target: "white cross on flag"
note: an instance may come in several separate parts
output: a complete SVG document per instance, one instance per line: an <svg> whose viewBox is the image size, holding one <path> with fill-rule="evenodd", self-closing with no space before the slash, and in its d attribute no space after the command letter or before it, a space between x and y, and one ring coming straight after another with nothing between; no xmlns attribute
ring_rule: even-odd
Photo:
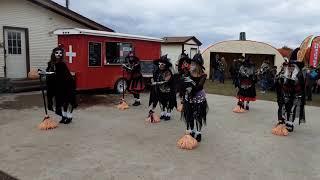
<svg viewBox="0 0 320 180"><path fill-rule="evenodd" d="M69 52L66 52L66 56L70 57L69 58L69 63L72 63L73 61L73 57L76 57L76 53L72 51L72 45L69 45Z"/></svg>

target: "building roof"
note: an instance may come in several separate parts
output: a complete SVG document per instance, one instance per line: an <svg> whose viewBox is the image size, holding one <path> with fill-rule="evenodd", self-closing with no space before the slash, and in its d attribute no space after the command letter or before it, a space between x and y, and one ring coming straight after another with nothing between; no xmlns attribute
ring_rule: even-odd
<svg viewBox="0 0 320 180"><path fill-rule="evenodd" d="M169 44L183 44L189 41L189 40L193 40L198 44L196 45L200 46L203 44L194 36L183 36L179 37L177 36L175 37L163 37L164 43Z"/></svg>
<svg viewBox="0 0 320 180"><path fill-rule="evenodd" d="M67 8L56 3L51 0L26 0L28 1L38 5L49 10L61 15L65 17L81 24L90 28L97 30L101 30L105 31L114 32L114 30L98 23L83 16Z"/></svg>
<svg viewBox="0 0 320 180"><path fill-rule="evenodd" d="M163 42L163 39L159 38L144 36L128 34L111 32L94 30L85 29L77 28L69 28L67 29L59 29L55 31L54 30L54 34L59 35L78 35L82 34L83 35L87 35L100 36L117 38L130 39L142 40L147 41L159 42Z"/></svg>

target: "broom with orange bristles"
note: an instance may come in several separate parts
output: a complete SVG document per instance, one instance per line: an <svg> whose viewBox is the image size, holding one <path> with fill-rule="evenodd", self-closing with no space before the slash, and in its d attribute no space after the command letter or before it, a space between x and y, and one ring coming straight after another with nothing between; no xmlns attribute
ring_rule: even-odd
<svg viewBox="0 0 320 180"><path fill-rule="evenodd" d="M126 102L124 97L125 95L125 79L124 75L125 77L124 72L126 70L122 69L123 73L123 85L122 98L120 100L119 106L118 104L117 107L119 110L124 110L129 109L129 106Z"/></svg>
<svg viewBox="0 0 320 180"><path fill-rule="evenodd" d="M50 116L49 118L47 107L45 95L44 90L44 85L42 80L43 76L45 76L53 73L48 73L41 70L38 70L40 77L40 83L41 87L42 95L44 106L45 112L45 116L41 123L38 126L39 129L42 130L48 130L53 129L58 127L58 123L54 121Z"/></svg>

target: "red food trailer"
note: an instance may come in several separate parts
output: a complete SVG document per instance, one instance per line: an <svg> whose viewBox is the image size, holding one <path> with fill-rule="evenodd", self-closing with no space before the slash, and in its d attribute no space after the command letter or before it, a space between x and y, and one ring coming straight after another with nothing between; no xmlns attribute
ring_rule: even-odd
<svg viewBox="0 0 320 180"><path fill-rule="evenodd" d="M134 35L118 33L92 30L85 29L73 28L71 29L60 29L55 31L54 34L58 35L58 43L64 47L66 61L70 70L75 76L77 90L83 90L107 88L115 89L118 93L122 93L122 86L128 76L125 74L124 79L121 64L125 62L125 58L132 49L136 56L141 60L142 72L145 77L151 75L154 60L159 58L161 53L161 42L164 40L158 38Z"/></svg>

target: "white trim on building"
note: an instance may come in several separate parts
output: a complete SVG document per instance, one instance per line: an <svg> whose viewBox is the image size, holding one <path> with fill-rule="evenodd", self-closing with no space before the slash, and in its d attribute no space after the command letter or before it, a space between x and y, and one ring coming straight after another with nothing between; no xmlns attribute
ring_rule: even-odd
<svg viewBox="0 0 320 180"><path fill-rule="evenodd" d="M160 38L156 38L152 37L135 35L129 34L119 33L103 31L93 30L77 28L73 28L69 29L59 29L55 31L54 30L54 34L59 35L77 35L82 34L87 35L100 36L117 38L130 39L140 40L149 41L160 42L164 42L164 40Z"/></svg>

